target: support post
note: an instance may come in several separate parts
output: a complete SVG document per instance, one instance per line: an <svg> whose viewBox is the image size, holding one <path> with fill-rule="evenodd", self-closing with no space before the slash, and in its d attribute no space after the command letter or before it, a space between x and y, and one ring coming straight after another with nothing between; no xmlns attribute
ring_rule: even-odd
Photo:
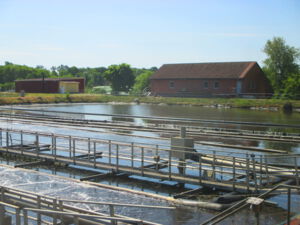
<svg viewBox="0 0 300 225"><path fill-rule="evenodd" d="M56 141L56 137L54 134L53 139L54 137L54 159L56 162L57 154L57 146Z"/></svg>
<svg viewBox="0 0 300 225"><path fill-rule="evenodd" d="M6 150L8 153L9 141L9 134L7 130L6 132Z"/></svg>
<svg viewBox="0 0 300 225"><path fill-rule="evenodd" d="M141 173L143 177L144 175L144 147L141 147Z"/></svg>
<svg viewBox="0 0 300 225"><path fill-rule="evenodd" d="M23 216L24 220L23 218L24 221L24 225L28 225L28 211L25 209L23 209Z"/></svg>
<svg viewBox="0 0 300 225"><path fill-rule="evenodd" d="M74 215L73 218L73 220L75 225L79 225L79 217Z"/></svg>
<svg viewBox="0 0 300 225"><path fill-rule="evenodd" d="M54 157L54 135L52 132L51 139L51 146L52 154Z"/></svg>
<svg viewBox="0 0 300 225"><path fill-rule="evenodd" d="M72 156L72 138L73 137L69 136L69 157L71 160Z"/></svg>
<svg viewBox="0 0 300 225"><path fill-rule="evenodd" d="M158 150L159 146L157 144L155 150L155 155L154 159L156 163L155 166L155 170L158 171L159 167L159 159Z"/></svg>
<svg viewBox="0 0 300 225"><path fill-rule="evenodd" d="M2 128L0 128L0 145L2 148Z"/></svg>
<svg viewBox="0 0 300 225"><path fill-rule="evenodd" d="M13 144L12 131L10 135L9 134L10 142L11 147Z"/></svg>
<svg viewBox="0 0 300 225"><path fill-rule="evenodd" d="M40 151L39 144L39 136L37 132L36 135L35 140L36 138L35 142L36 148L36 156L39 157L39 151L40 153L39 149Z"/></svg>
<svg viewBox="0 0 300 225"><path fill-rule="evenodd" d="M257 211L255 212L256 224L256 225L260 225L260 213L261 212Z"/></svg>
<svg viewBox="0 0 300 225"><path fill-rule="evenodd" d="M21 129L20 134L20 140L21 144L20 142L21 146L21 154L23 155L24 148L23 147L23 132Z"/></svg>
<svg viewBox="0 0 300 225"><path fill-rule="evenodd" d="M63 201L62 200L58 200L59 211L63 211ZM61 215L60 218L61 221L63 221L63 215ZM64 223L63 222L63 224L64 224Z"/></svg>
<svg viewBox="0 0 300 225"><path fill-rule="evenodd" d="M290 225L290 218L291 204L291 188L288 188L287 199L288 197L287 202L287 225Z"/></svg>
<svg viewBox="0 0 300 225"><path fill-rule="evenodd" d="M295 169L296 181L296 185L299 186L299 178L298 167L297 162L297 158L295 155L294 159Z"/></svg>
<svg viewBox="0 0 300 225"><path fill-rule="evenodd" d="M235 191L236 179L236 165L235 161L236 163L236 158L234 157L232 157L233 163L233 179L232 177L233 181L233 191Z"/></svg>
<svg viewBox="0 0 300 225"><path fill-rule="evenodd" d="M268 159L266 155L265 158L265 168L266 174L267 186L269 183L269 177L268 164Z"/></svg>
<svg viewBox="0 0 300 225"><path fill-rule="evenodd" d="M37 224L40 225L41 225L41 216L40 212L36 212L37 214ZM41 197L39 196L37 196L37 208L40 209L41 207Z"/></svg>
<svg viewBox="0 0 300 225"><path fill-rule="evenodd" d="M20 208L16 208L16 225L21 225L21 221Z"/></svg>
<svg viewBox="0 0 300 225"><path fill-rule="evenodd" d="M111 150L112 145L111 144L111 140L108 141L109 153L109 163L111 166L111 152L112 148Z"/></svg>
<svg viewBox="0 0 300 225"><path fill-rule="evenodd" d="M120 145L116 144L116 171L118 174L119 166L119 146Z"/></svg>
<svg viewBox="0 0 300 225"><path fill-rule="evenodd" d="M171 180L171 173L172 163L171 165L172 157L172 151L171 150L167 151L169 152L169 164L168 162L169 165L168 170L169 168L168 172L169 176L169 180Z"/></svg>
<svg viewBox="0 0 300 225"><path fill-rule="evenodd" d="M57 198L53 199L53 210L56 211L57 209L57 199L55 199ZM53 225L56 225L57 223L57 215L55 214L53 214Z"/></svg>
<svg viewBox="0 0 300 225"><path fill-rule="evenodd" d="M262 168L263 164L262 155L260 155L260 177L259 186L261 190L262 186L262 172L263 174Z"/></svg>
<svg viewBox="0 0 300 225"><path fill-rule="evenodd" d="M131 146L131 167L134 168L134 144L132 141Z"/></svg>
<svg viewBox="0 0 300 225"><path fill-rule="evenodd" d="M114 206L110 204L109 207L110 216L113 217L115 216ZM117 224L115 220L113 219L112 218L111 223L112 225L116 225Z"/></svg>
<svg viewBox="0 0 300 225"><path fill-rule="evenodd" d="M89 137L88 139L88 161L90 161L91 148L90 139Z"/></svg>
<svg viewBox="0 0 300 225"><path fill-rule="evenodd" d="M1 201L4 202L5 200L5 191L4 187L0 187L1 191Z"/></svg>
<svg viewBox="0 0 300 225"><path fill-rule="evenodd" d="M94 158L94 168L96 168L96 143L94 140L93 144Z"/></svg>
<svg viewBox="0 0 300 225"><path fill-rule="evenodd" d="M202 156L203 155L199 154L199 182L201 185L202 181Z"/></svg>
<svg viewBox="0 0 300 225"><path fill-rule="evenodd" d="M213 165L212 163L213 171L213 176L212 176L214 180L216 179L215 168L216 152L217 151L213 151Z"/></svg>
<svg viewBox="0 0 300 225"><path fill-rule="evenodd" d="M5 216L5 207L4 206L0 204L0 224L4 224Z"/></svg>
<svg viewBox="0 0 300 225"><path fill-rule="evenodd" d="M250 155L246 154L246 158L247 156L246 161L246 178L247 192L249 192L249 156Z"/></svg>
<svg viewBox="0 0 300 225"><path fill-rule="evenodd" d="M73 163L75 166L76 162L76 141L77 140L73 139Z"/></svg>
<svg viewBox="0 0 300 225"><path fill-rule="evenodd" d="M251 154L252 162L253 172L252 170L253 176L255 187L255 192L257 193L258 192L257 185L256 169L255 155L253 154Z"/></svg>

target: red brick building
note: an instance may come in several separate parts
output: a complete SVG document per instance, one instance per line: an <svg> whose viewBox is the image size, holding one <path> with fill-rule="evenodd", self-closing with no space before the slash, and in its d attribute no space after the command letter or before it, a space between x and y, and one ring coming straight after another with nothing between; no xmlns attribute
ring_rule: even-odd
<svg viewBox="0 0 300 225"><path fill-rule="evenodd" d="M255 62L222 62L220 63L199 63L177 64L165 64L150 78L151 86L151 94L155 96L165 96L188 97L228 97L239 96L250 97L267 96L272 93L272 89L268 80L258 64Z"/></svg>
<svg viewBox="0 0 300 225"><path fill-rule="evenodd" d="M83 93L85 88L85 79L83 78L46 78L44 79L34 79L16 80L15 83L15 91L18 92L24 91L27 93L60 93L64 92L62 89L62 85L78 83L77 86L79 88L76 88L78 93Z"/></svg>

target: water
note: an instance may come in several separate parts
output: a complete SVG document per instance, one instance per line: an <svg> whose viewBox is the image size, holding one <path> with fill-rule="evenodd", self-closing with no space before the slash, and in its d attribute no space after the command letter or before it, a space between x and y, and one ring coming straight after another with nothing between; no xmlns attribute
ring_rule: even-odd
<svg viewBox="0 0 300 225"><path fill-rule="evenodd" d="M62 178L50 176L44 174L12 168L0 167L1 184L7 187L11 187L40 194L63 199L108 202L112 202L147 205L168 206L168 202L138 195L133 194L129 194L126 192L111 190L64 179ZM160 215L163 220L159 219L165 224L168 224L168 221L174 212L170 210L151 210L149 211L143 208L134 208L118 207L116 212L124 215L137 217L142 219L149 220L154 219L152 214L155 213ZM92 206L85 204L75 204L76 206L90 210L99 210L108 213L106 206Z"/></svg>
<svg viewBox="0 0 300 225"><path fill-rule="evenodd" d="M127 104L83 104L79 105L68 105L46 106L40 107L48 110L52 110L73 112L92 113L118 114L140 116L172 117L197 119L218 120L232 121L251 122L271 123L286 124L300 124L300 113L288 113L269 111L261 111L242 109L215 108L191 106L165 105L153 105L143 104L139 105ZM87 116L86 119L92 119L92 116Z"/></svg>
<svg viewBox="0 0 300 225"><path fill-rule="evenodd" d="M103 114L122 114L142 116L180 117L185 118L219 120L287 124L300 124L300 113L285 114L281 112L271 112L255 111L239 109L226 109L183 106L147 105L134 105L130 104L124 105L98 104L81 104L79 105L67 105L47 106L39 107L48 110L56 110L72 112L105 113ZM129 203L157 205L169 205L168 202L132 194L105 189L75 182L67 181L61 178L38 174L33 172L3 167L0 167L0 175L1 183L6 186L18 188L58 197L67 197L71 199L101 201L109 201ZM126 135L102 129L62 126L23 123L17 120L0 120L0 128L21 129L34 131L94 138L109 139L125 142L134 142L147 143L151 145L170 145L169 139L159 139L163 134L152 133L148 132L131 132ZM165 210L151 210L133 209L120 208L121 212L126 215L145 219L164 224L198 224L214 215L216 212L194 208L178 207L175 211ZM300 148L299 144L294 144L266 141L231 140L218 138L206 138L203 140L216 141L222 143L239 144L260 147L265 147L277 149L285 149L291 152L300 152ZM275 224L284 219L285 213L281 208L276 208L264 207L261 224ZM246 210L227 219L221 224L254 224L254 214ZM285 128L278 128L252 127L241 125L220 125L221 127L243 129L275 130L279 131L300 133L299 129ZM299 196L294 196L292 210L296 212L300 211ZM87 116L83 116L82 119L120 120L119 118ZM284 195L272 198L272 200L279 203L281 207L286 208L284 204ZM225 149L216 147L197 145L197 149L207 150L212 149L218 150ZM137 124L144 124L149 122L148 120L138 119L131 119L127 122L133 122ZM129 134L140 135L149 137L137 137ZM227 148L227 150L236 151L240 150ZM110 184L117 184L111 180Z"/></svg>
<svg viewBox="0 0 300 225"><path fill-rule="evenodd" d="M70 180L66 180L62 178L36 172L0 166L1 185L50 196L65 199L74 200L97 201L115 202L119 203L164 206L175 206L165 201L142 196L127 192L117 191L85 184ZM187 207L177 206L175 210L163 209L148 209L140 208L118 207L116 209L116 213L141 219L168 225L178 224L183 225L191 225L198 224L212 217L216 212L208 210ZM261 220L261 224L274 224L284 219L285 212L280 208L272 208L265 206L262 213ZM244 210L221 223L225 225L234 224L254 224L254 214L246 210ZM75 206L90 210L99 210L100 212L107 213L109 212L107 206L93 206L85 204L75 204ZM293 203L294 212L300 209L298 198Z"/></svg>
<svg viewBox="0 0 300 225"><path fill-rule="evenodd" d="M116 114L138 116L173 117L209 120L232 121L246 122L267 123L294 125L300 125L300 113L285 113L281 111L277 112L273 111L259 111L243 109L214 108L190 106L180 106L174 105L170 106L164 105L147 105L143 104L139 105L131 104L71 104L67 105L56 105L37 107L39 109L59 111L89 113ZM234 139L218 137L203 137L196 138L200 141L210 141L228 144L236 144L246 146L284 150L296 153L300 153L300 144L296 143L289 143L260 140L254 140ZM300 129L296 128L282 127L271 127L253 126L238 124L213 124L201 123L200 126L208 126L224 128L250 130L255 130L277 132L300 133ZM130 142L146 142L150 144L169 144L168 141L148 139L129 136L125 136L109 133L106 129L105 133L98 133L97 137L105 139L109 139ZM71 117L75 117L79 119L89 119L115 121L120 121L120 118L107 116L79 115L68 115ZM128 134L135 135L157 137L165 137L164 134L160 134L148 132L129 131ZM126 121L141 125L148 123L155 123L155 121L149 121L149 119L133 118L125 118ZM204 150L211 147L201 145L201 149ZM113 132L118 133L118 129ZM234 151L234 149L227 149ZM215 147L213 149L219 149Z"/></svg>

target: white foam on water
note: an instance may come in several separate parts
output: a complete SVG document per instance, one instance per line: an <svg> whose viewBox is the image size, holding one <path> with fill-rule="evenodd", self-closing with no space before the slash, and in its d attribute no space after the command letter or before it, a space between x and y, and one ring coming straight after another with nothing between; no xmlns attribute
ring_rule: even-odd
<svg viewBox="0 0 300 225"><path fill-rule="evenodd" d="M10 187L22 190L58 198L72 200L93 201L110 202L132 204L166 206L169 204L165 201L151 198L123 191L118 191L94 186L61 178L26 170L15 168L8 168L0 166L1 186ZM141 208L117 207L116 212L123 215L135 217L158 222L163 217L166 218L172 217L170 210L158 210L156 209L152 210ZM109 211L108 210L107 206L73 203L75 206L90 210L97 210L104 213ZM162 217L156 217L158 212Z"/></svg>

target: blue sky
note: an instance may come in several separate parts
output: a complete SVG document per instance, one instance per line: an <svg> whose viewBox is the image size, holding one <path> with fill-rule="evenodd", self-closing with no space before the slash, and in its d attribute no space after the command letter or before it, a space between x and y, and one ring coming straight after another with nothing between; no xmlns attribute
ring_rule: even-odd
<svg viewBox="0 0 300 225"><path fill-rule="evenodd" d="M0 65L6 61L33 66L42 65L48 68L62 64L72 66L87 67L106 66L125 62L135 67L145 67L160 66L166 63L208 62L217 61L257 61L261 64L265 56L262 50L267 40L275 36L283 37L290 46L300 47L300 0L0 0Z"/></svg>

